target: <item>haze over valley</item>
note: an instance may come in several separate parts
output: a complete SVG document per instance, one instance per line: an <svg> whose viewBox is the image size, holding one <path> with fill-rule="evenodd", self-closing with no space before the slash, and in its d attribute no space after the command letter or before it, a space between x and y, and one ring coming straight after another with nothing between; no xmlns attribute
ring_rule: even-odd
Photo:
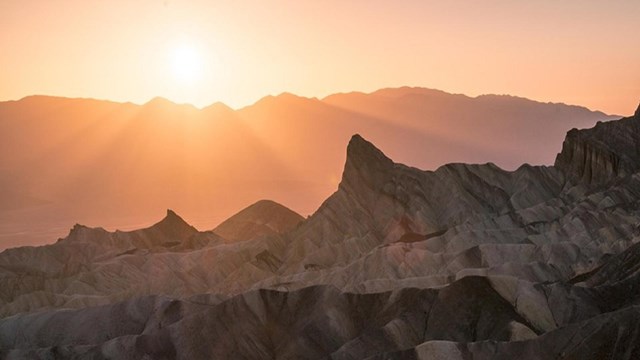
<svg viewBox="0 0 640 360"><path fill-rule="evenodd" d="M632 151L640 145L640 106L633 117L601 123L590 129L569 131L553 166L522 166L510 173L493 165L449 164L428 172L396 163L360 135L351 136L339 187L308 220L272 200L258 202L230 218L212 231L198 231L170 209L162 220L147 228L123 233L76 225L65 238L52 245L9 249L0 254L0 280L3 290L0 307L0 355L9 358L175 358L240 357L250 359L303 357L310 358L382 359L481 358L599 358L634 359L638 354L638 254L638 176L640 155Z"/></svg>
<svg viewBox="0 0 640 360"><path fill-rule="evenodd" d="M640 45L640 0L441 1L149 0L1 0L0 5L0 360L189 360L230 359L259 360L640 360Z"/></svg>
<svg viewBox="0 0 640 360"><path fill-rule="evenodd" d="M577 106L537 102L518 97L489 95L474 98L430 89L405 87L381 90L368 94L358 92L332 95L323 99L305 98L286 93L267 97L250 106L235 110L219 103L200 109L158 98L142 105L94 100L33 96L21 100L0 103L1 162L1 196L0 247L45 244L65 235L75 223L118 229L132 229L149 225L168 208L174 209L200 229L211 229L232 214L260 199L275 200L306 216L314 212L325 198L335 191L345 159L343 150L352 134L359 133L384 147L392 157L413 166L434 170L444 164L453 162L480 163L492 162L506 170L514 170L523 163L539 165L552 163L565 132L573 128L584 128L616 117Z"/></svg>

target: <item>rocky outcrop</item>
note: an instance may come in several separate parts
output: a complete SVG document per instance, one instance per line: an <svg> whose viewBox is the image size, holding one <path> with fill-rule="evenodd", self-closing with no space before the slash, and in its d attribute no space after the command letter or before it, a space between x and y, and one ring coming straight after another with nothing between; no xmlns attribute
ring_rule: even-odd
<svg viewBox="0 0 640 360"><path fill-rule="evenodd" d="M338 94L319 100L284 94L267 97L241 109L234 110L220 103L202 109L157 98L141 105L96 100L35 96L0 103L0 250L21 245L43 245L63 236L71 223L96 224L109 228L134 228L132 224L145 224L155 219L159 208L174 207L200 229L210 229L257 199L274 199L305 215L311 214L334 191L340 179L345 145L356 131L402 161L427 169L434 169L444 163L492 161L511 170L523 162L538 164L550 163L566 131L574 127L588 127L611 116L582 107L538 102L507 96L481 96L476 98L419 88L397 88L366 94Z"/></svg>
<svg viewBox="0 0 640 360"><path fill-rule="evenodd" d="M18 315L0 322L0 355L4 358L142 358L146 357L187 359L224 358L263 359L267 358L348 359L413 359L430 359L437 356L454 359L465 359L471 356L506 359L516 356L523 359L558 358L598 358L605 354L617 354L616 359L634 359L638 351L637 327L640 311L634 306L601 314L586 291L559 290L550 285L531 289L528 298L522 292L520 301L509 301L497 279L467 277L441 289L402 288L389 292L366 294L344 293L331 286L316 286L294 291L255 290L227 299L206 295L180 300L150 296L110 305L81 310L62 310L53 312ZM554 309L558 327L547 331L539 322L547 309ZM525 305L536 292L541 296L541 303ZM560 311L563 307L573 314L572 318Z"/></svg>
<svg viewBox="0 0 640 360"><path fill-rule="evenodd" d="M303 217L291 210L273 201L267 200L261 200L244 209L223 222L214 229L212 231L224 238L233 241L244 241L264 236L283 234L293 229L301 223L304 219Z"/></svg>
<svg viewBox="0 0 640 360"><path fill-rule="evenodd" d="M565 172L573 181L590 185L600 185L615 178L632 174L640 168L640 116L637 110L634 116L611 122L599 122L594 128L582 130L574 129L568 132L561 151L556 158L555 166Z"/></svg>
<svg viewBox="0 0 640 360"><path fill-rule="evenodd" d="M101 228L91 228L76 224L67 237L51 245L39 247L28 247L9 249L0 254L0 288L4 289L0 294L0 316L53 308L74 308L105 304L148 293L159 293L190 294L207 288L197 276L183 276L179 274L190 270L195 272L194 263L201 267L209 266L205 256L200 255L198 260L190 258L197 250L225 243L224 239L211 232L199 232L169 209L165 218L156 224L144 229L126 232L122 231L109 232Z"/></svg>
<svg viewBox="0 0 640 360"><path fill-rule="evenodd" d="M268 288L291 290L313 285L329 284L346 291L369 293L409 286L423 288L444 286L468 275L505 276L531 282L567 281L598 266L607 254L621 252L632 242L636 232L633 217L636 181L633 177L611 188L582 197L570 188L561 171L550 167L523 166L511 173L491 164L481 165L450 164L433 171L423 171L394 163L372 144L356 134L349 143L344 174L337 192L327 199L314 215L287 233L265 236L254 227L258 215L273 214L283 209L275 205L276 211L256 211L274 207L273 203L263 202L235 217L232 238L247 229L240 219L251 223L249 228L256 238L238 242L223 239L211 232L198 232L170 210L164 220L147 229L129 232L110 232L78 226L64 239L49 247L14 249L0 255L0 264L8 273L2 280L13 290L6 293L3 314L55 307L80 307L107 303L138 295L155 294L182 297L206 291L232 295L252 289Z"/></svg>
<svg viewBox="0 0 640 360"><path fill-rule="evenodd" d="M69 356L74 353L86 356L126 358L165 353L180 354L179 358L226 357L230 354L244 359L294 358L301 354L310 359L330 357L340 359L364 358L383 352L395 351L416 346L426 341L441 340L464 342L489 340L506 341L536 337L536 329L517 313L512 306L493 289L487 280L470 277L441 290L402 289L392 292L362 295L343 293L334 288L323 286L307 288L289 293L266 290L254 291L220 302L208 299L173 301L165 298L147 297L119 304L78 311L60 311L48 314L22 315L0 324L0 347L15 349L10 355L29 353L35 345L44 354L62 350ZM56 328L68 329L62 338L49 331ZM85 327L88 323L100 325L99 332ZM15 328L31 330L17 334ZM106 335L99 338L96 333Z"/></svg>
<svg viewBox="0 0 640 360"><path fill-rule="evenodd" d="M116 233L77 225L66 238L46 247L10 249L0 254L0 313L0 356L10 358L211 358L239 358L378 359L557 358L596 359L613 354L614 358L633 359L638 355L640 240L640 172L634 166L638 141L637 116L569 133L556 167L524 165L510 172L493 165L448 164L429 172L395 163L368 141L356 134L349 143L343 176L336 192L311 216L304 221L273 202L259 202L233 217L214 232L199 232L170 210L163 221L146 229ZM577 142L587 150L583 153L567 151Z"/></svg>
<svg viewBox="0 0 640 360"><path fill-rule="evenodd" d="M531 340L510 342L500 342L490 341L472 342L428 341L412 349L401 351L380 354L366 358L372 360L384 360L414 359L419 360L442 359L460 360L472 358L477 359L490 359L505 360L517 358L522 359L601 359L605 358L627 360L635 359L640 356L639 333L640 308L633 307L616 312L606 314L547 333Z"/></svg>

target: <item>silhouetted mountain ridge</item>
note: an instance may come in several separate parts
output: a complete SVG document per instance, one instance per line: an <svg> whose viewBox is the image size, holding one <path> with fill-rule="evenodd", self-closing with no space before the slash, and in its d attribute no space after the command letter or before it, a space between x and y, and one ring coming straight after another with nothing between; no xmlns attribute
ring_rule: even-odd
<svg viewBox="0 0 640 360"><path fill-rule="evenodd" d="M0 104L0 171L1 197L8 200L0 204L0 248L21 244L41 244L61 236L72 223L99 224L108 229L131 229L152 224L157 212L170 206L200 228L214 228L232 212L260 198L277 199L303 215L311 214L335 189L341 178L340 166L345 160L344 148L353 134L358 133L385 149L391 158L425 169L435 169L446 163L494 163L506 169L514 169L522 163L542 164L551 163L565 132L572 128L587 127L611 117L581 108L509 98L473 98L430 89L405 87L397 89L384 89L371 93L336 94L320 100L286 93L267 97L236 111L220 103L201 109L157 97L142 105L87 99L73 99L37 96Z"/></svg>
<svg viewBox="0 0 640 360"><path fill-rule="evenodd" d="M638 331L640 287L636 286L640 261L637 244L640 207L640 169L629 168L628 172L599 172L602 182L576 180L572 174L584 158L558 155L568 162L557 167L523 165L510 172L492 164L446 164L434 170L422 170L396 163L365 138L354 134L348 144L341 183L313 215L304 220L272 201L259 201L232 217L233 221L264 224L272 217L293 219L290 227L270 234L251 232L242 242L222 238L212 232L199 232L170 210L164 219L149 228L127 232L114 232L77 226L66 239L50 246L9 249L0 254L0 288L12 290L1 293L0 345L2 357L122 358L157 357L200 358L237 356L251 359L301 357L314 359L393 358L428 359L436 357L459 360L475 357L505 359L575 358L596 359L608 356L631 360L640 355ZM604 160L625 159L627 150L636 145L634 117L568 133L565 143L580 139L583 149L606 148L610 153ZM230 227L233 234L245 234L242 224ZM590 167L609 166L596 160Z"/></svg>

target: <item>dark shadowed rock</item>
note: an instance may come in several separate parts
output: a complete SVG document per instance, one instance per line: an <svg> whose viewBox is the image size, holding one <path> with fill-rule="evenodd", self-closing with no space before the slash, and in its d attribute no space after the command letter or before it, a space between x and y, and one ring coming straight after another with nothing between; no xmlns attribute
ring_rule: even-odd
<svg viewBox="0 0 640 360"><path fill-rule="evenodd" d="M287 293L267 290L252 291L214 305L208 305L150 297L91 309L19 316L0 323L0 344L6 349L29 350L33 344L42 349L68 345L70 354L105 357L117 348L112 356L121 357L131 353L140 356L179 351L181 358L227 357L232 353L234 357L250 359L303 357L311 359L319 359L330 355L335 359L362 358L382 352L416 346L425 341L440 339L454 341L509 340L517 328L512 324L525 322L483 279L469 278L440 291L411 289L373 294L355 294L343 293L332 287L313 287ZM31 329L17 338L11 330L13 326ZM63 338L46 332L57 328L68 328ZM91 324L100 324L99 328L91 328ZM82 320L88 321L80 326Z"/></svg>
<svg viewBox="0 0 640 360"><path fill-rule="evenodd" d="M640 116L636 115L616 121L600 122L594 127L590 129L569 131L562 147L562 151L557 156L555 166L565 172L573 181L596 185L604 183L618 177L632 174L640 168Z"/></svg>
<svg viewBox="0 0 640 360"><path fill-rule="evenodd" d="M350 139L347 149L347 158L343 173L342 182L347 183L353 182L360 186L365 185L369 185L372 189L376 189L385 181L384 176L387 172L393 168L393 162L372 144L357 134Z"/></svg>
<svg viewBox="0 0 640 360"><path fill-rule="evenodd" d="M0 254L0 348L0 358L101 358L388 359L635 359L639 356L640 290L640 180L638 118L634 117L569 132L555 167L524 165L510 172L491 163L476 165L453 163L428 172L393 162L372 144L357 134L350 139L342 180L336 190L308 220L275 203L263 200L238 213L211 232L199 232L170 210L162 221L145 229L126 232L76 226L66 238L51 246L10 249ZM408 88L401 98L420 95Z"/></svg>
<svg viewBox="0 0 640 360"><path fill-rule="evenodd" d="M483 278L468 277L439 290L406 288L389 292L366 294L343 293L332 287L317 286L289 292L266 290L251 291L222 301L203 298L179 301L160 297L144 297L108 306L16 316L0 321L0 349L4 358L34 357L99 358L226 358L262 359L266 358L347 359L429 359L436 358L459 359L476 358L507 359L517 357L523 359L557 358L598 359L609 354L616 354L616 359L634 359L639 349L637 344L640 310L635 306L589 318L538 336L534 327ZM24 329L17 335L15 328Z"/></svg>
<svg viewBox="0 0 640 360"><path fill-rule="evenodd" d="M267 200L261 200L242 210L223 222L214 229L213 232L231 241L245 241L263 236L281 234L291 230L304 220L303 217L291 210L273 201Z"/></svg>
<svg viewBox="0 0 640 360"><path fill-rule="evenodd" d="M152 231L156 231L161 233L167 237L172 237L176 239L183 239L193 235L198 232L194 227L190 225L179 216L172 210L168 209L165 218L147 230Z"/></svg>

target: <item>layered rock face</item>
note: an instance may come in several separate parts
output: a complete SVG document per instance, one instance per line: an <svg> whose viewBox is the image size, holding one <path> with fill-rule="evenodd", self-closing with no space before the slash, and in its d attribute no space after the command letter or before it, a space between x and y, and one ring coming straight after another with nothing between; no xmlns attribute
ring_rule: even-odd
<svg viewBox="0 0 640 360"><path fill-rule="evenodd" d="M600 122L593 128L586 130L570 130L563 144L562 152L558 155L555 163L556 167L565 171L574 181L597 184L604 183L615 177L633 174L640 168L640 117L637 110L635 116L612 122Z"/></svg>
<svg viewBox="0 0 640 360"><path fill-rule="evenodd" d="M362 137L355 135L349 143L343 176L337 191L307 220L272 202L259 202L239 213L213 231L199 232L170 210L163 221L149 228L131 232L109 232L76 225L67 238L45 247L11 249L0 254L0 356L8 358L103 358L386 359L558 359L640 358L640 270L640 175L636 150L640 139L637 116L598 125L592 129L569 132L554 167L524 165L512 172L493 165L449 164L428 172L395 163Z"/></svg>

